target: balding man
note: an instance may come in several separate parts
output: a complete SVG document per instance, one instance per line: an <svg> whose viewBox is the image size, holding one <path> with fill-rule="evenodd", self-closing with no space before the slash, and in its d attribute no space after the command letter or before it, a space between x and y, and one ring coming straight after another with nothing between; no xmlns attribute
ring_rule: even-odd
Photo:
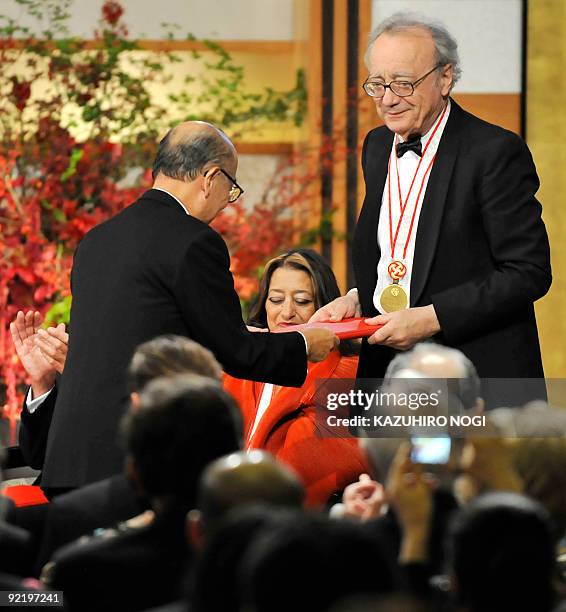
<svg viewBox="0 0 566 612"><path fill-rule="evenodd" d="M424 17L400 13L384 21L371 34L366 59L369 75L364 87L385 125L371 131L364 142L362 157L366 194L353 241L353 261L358 289L322 308L314 317L338 319L360 313L383 326L363 344L359 361L358 378L382 378L394 354L428 338L459 349L473 362L481 378L542 379L543 371L533 304L548 291L551 281L548 239L535 195L539 182L531 155L524 141L515 134L485 122L463 110L449 95L461 72L456 41L442 25ZM513 382L489 397L493 404L517 405L545 393L544 384L535 389Z"/></svg>
<svg viewBox="0 0 566 612"><path fill-rule="evenodd" d="M256 449L249 452L240 452L231 454L214 461L204 471L200 480L197 498L197 508L189 513L189 525L191 541L197 546L201 546L205 539L209 538L223 519L234 509L246 506L261 505L272 507L301 508L303 503L305 494L304 485L298 476L288 467L280 463L269 453Z"/></svg>
<svg viewBox="0 0 566 612"><path fill-rule="evenodd" d="M127 402L126 368L136 347L141 343L166 333L188 336L210 349L227 372L234 376L289 386L301 386L306 375L307 357L313 361L324 359L337 340L332 333L322 330L277 335L249 332L242 320L239 300L234 288L228 251L222 238L208 225L219 212L241 195L242 190L235 179L238 161L234 146L222 131L204 122L186 122L172 129L161 142L153 168L154 184L139 200L108 221L97 226L87 234L77 248L71 277L73 300L71 313L69 351L61 380L50 430L41 485L52 492L77 487L117 473L122 469L123 455L116 438L118 425Z"/></svg>

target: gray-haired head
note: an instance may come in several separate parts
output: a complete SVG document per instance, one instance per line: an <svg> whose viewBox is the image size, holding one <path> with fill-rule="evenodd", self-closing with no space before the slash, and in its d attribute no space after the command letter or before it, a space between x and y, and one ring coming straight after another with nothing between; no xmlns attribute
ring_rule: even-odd
<svg viewBox="0 0 566 612"><path fill-rule="evenodd" d="M182 123L171 129L160 142L153 168L152 173L154 179L160 174L182 181L192 181L205 172L208 167L216 165L222 167L231 162L236 156L235 148L224 132L218 128L205 122L197 121L191 121Z"/></svg>
<svg viewBox="0 0 566 612"><path fill-rule="evenodd" d="M454 396L465 409L483 408L480 381L475 368L471 361L459 350L429 342L424 342L416 345L408 351L399 353L390 363L384 376L384 388L393 380L400 377L410 379L420 377L438 380L443 378L450 379L450 389ZM374 477L382 481L386 479L395 456L401 444L407 438L373 437L366 437L362 436L360 443L365 451L371 466Z"/></svg>
<svg viewBox="0 0 566 612"><path fill-rule="evenodd" d="M369 35L365 59L366 66L369 66L369 57L373 44L378 37L385 33L392 34L402 33L415 28L427 30L432 36L435 46L437 63L442 65L451 64L453 69L453 75L452 88L459 79L462 73L458 51L457 42L442 23L438 21L417 13L397 12L380 23Z"/></svg>
<svg viewBox="0 0 566 612"><path fill-rule="evenodd" d="M431 378L443 378L458 379L456 393L464 408L470 409L476 406L481 395L481 388L480 381L473 363L459 350L430 342L423 342L416 345L410 350L399 354L390 362L385 375L386 380L397 378L402 371L413 370Z"/></svg>

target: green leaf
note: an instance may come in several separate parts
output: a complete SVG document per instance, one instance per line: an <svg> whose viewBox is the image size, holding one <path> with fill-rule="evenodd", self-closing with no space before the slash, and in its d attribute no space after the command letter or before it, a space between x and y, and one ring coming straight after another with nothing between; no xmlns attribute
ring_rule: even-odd
<svg viewBox="0 0 566 612"><path fill-rule="evenodd" d="M75 174L78 162L82 159L84 153L84 149L76 149L76 148L72 150L69 162L69 165L66 170L62 173L60 178L61 182L65 182L72 176Z"/></svg>
<svg viewBox="0 0 566 612"><path fill-rule="evenodd" d="M52 213L55 220L61 223L65 223L67 222L67 218L65 214L61 209L53 208L52 209Z"/></svg>
<svg viewBox="0 0 566 612"><path fill-rule="evenodd" d="M68 324L70 320L70 315L72 299L72 296L69 295L56 302L50 307L45 316L44 326L56 325L60 323Z"/></svg>

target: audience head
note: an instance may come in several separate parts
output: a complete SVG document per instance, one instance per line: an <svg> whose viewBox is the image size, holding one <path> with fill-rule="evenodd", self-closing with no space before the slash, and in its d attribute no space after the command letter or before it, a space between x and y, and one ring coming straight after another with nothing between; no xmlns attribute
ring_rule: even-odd
<svg viewBox="0 0 566 612"><path fill-rule="evenodd" d="M370 594L390 591L392 587L392 577L378 540L371 538L356 524L346 521L332 521L323 516L299 514L290 520L261 532L249 548L242 562L242 598L247 609L257 612L270 612L287 611L296 608L297 602L301 602L301 608L313 612L327 610L330 605L351 594Z"/></svg>
<svg viewBox="0 0 566 612"><path fill-rule="evenodd" d="M269 453L259 450L248 452L237 452L212 462L204 471L199 483L197 499L197 510L190 511L189 518L190 536L194 544L200 545L204 536L209 537L211 533L228 512L236 508L256 504L261 504L272 507L301 508L304 497L304 486L298 476L292 471L280 463Z"/></svg>
<svg viewBox="0 0 566 612"><path fill-rule="evenodd" d="M136 348L128 369L129 384L133 402L138 404L139 398L139 392L150 382L159 377L171 376L176 374L191 373L217 380L221 380L222 370L212 352L187 337L167 334L155 338L141 344Z"/></svg>
<svg viewBox="0 0 566 612"><path fill-rule="evenodd" d="M178 198L188 210L191 215L208 224L226 206L237 199L242 192L235 180L238 162L235 148L224 132L212 125L201 121L187 121L172 128L160 142L153 168L154 187L166 190Z"/></svg>
<svg viewBox="0 0 566 612"><path fill-rule="evenodd" d="M511 461L514 469L521 480L524 493L540 502L551 516L556 539L562 538L566 530L566 410L553 408L542 402L533 402L520 409L497 409L489 412L490 420L496 425L505 443L510 447Z"/></svg>
<svg viewBox="0 0 566 612"><path fill-rule="evenodd" d="M263 505L246 505L230 510L214 531L208 535L205 544L196 560L196 564L191 577L190 594L190 609L199 612L237 611L241 609L240 579L241 581L241 563L248 549L263 530L268 531L281 522L298 515L292 509L270 507Z"/></svg>
<svg viewBox="0 0 566 612"><path fill-rule="evenodd" d="M460 510L451 527L449 539L450 569L454 579L457 599L463 607L471 612L499 612L504 609L516 612L544 612L551 609L553 597L552 581L555 564L553 543L548 515L541 505L527 497L514 493L499 492L482 495Z"/></svg>
<svg viewBox="0 0 566 612"><path fill-rule="evenodd" d="M411 391L404 386L414 384L427 386L426 379L442 380L449 392L441 399L450 401L450 410L470 410L482 412L484 405L481 395L481 384L475 368L470 360L461 351L429 342L416 344L411 350L400 353L390 362L382 384L385 390L402 380L404 390ZM367 455L374 478L385 483L392 462L401 444L406 438L374 437L362 437L360 442Z"/></svg>
<svg viewBox="0 0 566 612"><path fill-rule="evenodd" d="M307 323L316 310L341 296L334 273L324 258L315 251L307 248L294 248L271 260L266 264L257 296L250 309L249 323L256 327L267 328L271 331L292 325ZM352 344L347 342L340 345L341 352L352 352Z"/></svg>
<svg viewBox="0 0 566 612"><path fill-rule="evenodd" d="M204 468L212 461L239 449L241 437L241 424L238 410L234 401L221 387L219 383L208 378L185 374L156 379L147 385L141 394L139 410L126 413L122 425L122 429L128 457L128 470L153 505L185 507L187 510L194 505L198 481Z"/></svg>
<svg viewBox="0 0 566 612"><path fill-rule="evenodd" d="M480 381L475 368L471 361L459 350L430 342L421 342L408 351L399 353L390 363L385 374L385 380L389 381L400 376L411 377L407 373L415 372L415 376L436 379L450 379L449 389L452 394L459 402L464 409L470 409L483 410L483 404Z"/></svg>

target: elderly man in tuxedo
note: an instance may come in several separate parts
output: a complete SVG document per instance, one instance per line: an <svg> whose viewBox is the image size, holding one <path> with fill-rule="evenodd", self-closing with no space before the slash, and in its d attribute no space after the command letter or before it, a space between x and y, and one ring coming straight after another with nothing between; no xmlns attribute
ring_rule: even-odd
<svg viewBox="0 0 566 612"><path fill-rule="evenodd" d="M456 41L441 24L413 15L398 13L378 26L371 36L366 58L369 74L364 86L385 125L372 130L365 139L362 156L366 193L353 241L353 258L357 287L315 313L313 318L337 320L358 314L370 318L370 322L384 325L363 344L358 371L358 378L381 378L398 350L405 350L426 338L459 349L474 363L481 378L542 379L543 371L533 304L548 291L551 283L549 245L536 194L539 182L530 152L520 136L470 115L449 96L461 72ZM544 384L526 387L513 383L500 388L492 401L516 404L545 394ZM483 395L493 397L488 388Z"/></svg>
<svg viewBox="0 0 566 612"><path fill-rule="evenodd" d="M339 342L333 333L323 328L285 334L251 333L245 326L230 270L230 260L225 242L209 225L216 215L243 193L235 178L239 158L233 145L222 131L205 122L191 121L175 126L161 141L153 169L154 187L116 216L89 231L75 252L71 281L73 298L65 369L54 391L40 397L29 397L38 413L42 410L40 400L54 401L41 482L50 495L100 480L121 471L124 456L117 439L118 424L127 404L126 369L136 346L162 334L188 336L211 350L226 372L234 376L288 386L301 386L306 376L308 360L321 361ZM32 338L38 332L33 314L28 315Z"/></svg>

